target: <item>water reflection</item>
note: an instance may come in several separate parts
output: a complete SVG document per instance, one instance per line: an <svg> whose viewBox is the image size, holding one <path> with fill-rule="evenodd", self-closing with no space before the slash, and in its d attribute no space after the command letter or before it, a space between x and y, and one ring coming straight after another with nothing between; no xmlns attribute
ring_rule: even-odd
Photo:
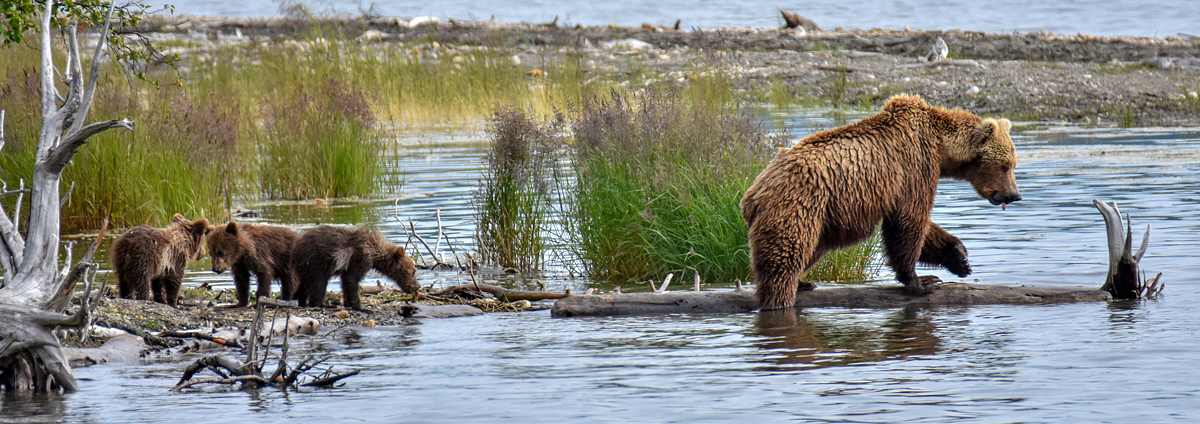
<svg viewBox="0 0 1200 424"><path fill-rule="evenodd" d="M909 306L900 309L883 311L850 310L858 316L849 316L845 313L827 313L796 309L761 311L756 320L757 335L766 337L756 346L771 353L764 359L776 365L765 367L771 370L818 368L909 357L915 355L932 355L938 352L941 340L935 333L936 328L926 307ZM882 320L869 319L883 313Z"/></svg>
<svg viewBox="0 0 1200 424"><path fill-rule="evenodd" d="M54 393L33 393L17 391L5 391L0 393L0 421L7 422L37 422L58 421L66 415L66 404L64 400L65 395Z"/></svg>

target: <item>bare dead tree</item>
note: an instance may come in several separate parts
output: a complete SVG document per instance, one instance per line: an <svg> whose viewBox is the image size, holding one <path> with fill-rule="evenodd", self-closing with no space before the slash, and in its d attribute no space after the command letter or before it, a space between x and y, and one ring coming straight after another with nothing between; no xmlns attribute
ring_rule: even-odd
<svg viewBox="0 0 1200 424"><path fill-rule="evenodd" d="M109 24L115 5L110 5L96 46L92 54L89 74L83 74L77 22L72 21L65 27L67 60L61 72L54 65L51 33L54 1L46 0L39 25L41 107L42 119L30 191L27 233L23 237L17 224L0 207L0 266L4 266L5 280L0 292L0 335L9 342L0 344L0 374L7 376L0 384L15 389L70 392L78 389L73 375L63 356L57 339L49 330L55 326L86 326L85 314L67 316L62 313L69 303L79 279L92 264L83 262L58 269L60 243L61 201L59 194L62 171L90 136L114 128L133 129L134 122L128 119L102 121L85 124L94 95L109 32ZM58 90L59 82L67 87L65 98ZM61 81L55 81L56 74L63 76Z"/></svg>

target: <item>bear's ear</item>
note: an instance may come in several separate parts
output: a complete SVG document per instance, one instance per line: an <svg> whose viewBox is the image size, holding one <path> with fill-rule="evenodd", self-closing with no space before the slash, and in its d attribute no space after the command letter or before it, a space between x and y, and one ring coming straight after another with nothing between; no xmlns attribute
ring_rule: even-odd
<svg viewBox="0 0 1200 424"><path fill-rule="evenodd" d="M231 235L235 236L238 234L238 230L237 225L234 221L230 221L226 226L225 228L225 232Z"/></svg>
<svg viewBox="0 0 1200 424"><path fill-rule="evenodd" d="M1001 129L1006 133L1010 132L1012 125L1011 121L1005 118L1002 118L997 120L998 123Z"/></svg>
<svg viewBox="0 0 1200 424"><path fill-rule="evenodd" d="M980 145L985 143L992 138L999 129L998 126L997 121L990 119L981 120L980 125L976 126L971 136L971 145Z"/></svg>
<svg viewBox="0 0 1200 424"><path fill-rule="evenodd" d="M175 213L172 219L172 222L187 222L187 220L182 214L178 213Z"/></svg>
<svg viewBox="0 0 1200 424"><path fill-rule="evenodd" d="M402 258L406 256L406 252L403 246L397 246L393 251L393 255L397 257L398 258Z"/></svg>

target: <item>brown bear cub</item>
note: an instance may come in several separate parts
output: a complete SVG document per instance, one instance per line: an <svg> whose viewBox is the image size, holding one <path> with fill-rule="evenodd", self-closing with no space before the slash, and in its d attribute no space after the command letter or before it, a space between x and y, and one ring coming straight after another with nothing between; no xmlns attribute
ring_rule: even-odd
<svg viewBox="0 0 1200 424"><path fill-rule="evenodd" d="M416 294L419 286L415 276L416 267L414 261L406 255L404 248L388 242L379 231L369 229L337 227L323 225L302 235L295 243L292 256L295 275L298 280L296 298L301 306L323 307L329 278L335 275L341 276L344 306L360 311L359 284L370 269L375 269L396 283L405 293Z"/></svg>
<svg viewBox="0 0 1200 424"><path fill-rule="evenodd" d="M119 296L123 298L142 300L152 300L176 307L183 276L188 262L200 259L204 254L204 238L213 229L206 219L190 221L180 214L175 214L172 223L165 230L145 225L130 228L115 241L112 247L112 262L117 279Z"/></svg>
<svg viewBox="0 0 1200 424"><path fill-rule="evenodd" d="M257 280L256 298L269 295L273 280L279 279L281 287L281 298L285 300L292 299L295 286L292 278L291 259L293 244L299 237L298 233L288 228L266 225L241 224L231 221L224 225L217 227L209 237L207 243L208 250L212 260L212 271L219 274L232 267L238 302L236 307L243 307L249 304L250 273L254 274Z"/></svg>
<svg viewBox="0 0 1200 424"><path fill-rule="evenodd" d="M939 178L951 178L969 181L980 196L998 206L1021 200L1013 172L1016 162L1014 147L1008 133L1012 123L1005 119L983 119L962 110L949 110L930 106L917 96L900 95L890 99L879 114L846 126L810 135L792 147L781 150L745 193L740 206L748 228L752 270L757 287L756 295L765 310L793 306L798 289L810 290L816 286L799 280L828 251L854 245L869 236L880 222L884 252L897 278L911 295L931 293L933 286L921 284L914 269L917 262L943 267L962 277L972 272L963 242L929 220Z"/></svg>

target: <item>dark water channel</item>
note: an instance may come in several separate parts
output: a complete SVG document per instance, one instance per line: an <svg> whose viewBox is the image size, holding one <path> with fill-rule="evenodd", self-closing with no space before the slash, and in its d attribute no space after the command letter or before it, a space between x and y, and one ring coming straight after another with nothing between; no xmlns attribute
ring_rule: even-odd
<svg viewBox="0 0 1200 424"><path fill-rule="evenodd" d="M887 309L821 309L728 315L552 319L547 311L448 319L429 319L400 326L344 329L339 338L309 341L312 349L334 351L336 367L363 369L339 388L248 392L210 386L180 394L170 392L184 365L173 361L101 365L77 369L81 392L39 399L4 398L0 421L25 417L37 421L96 422L278 421L323 422L768 422L1117 422L1196 422L1200 416L1200 336L1197 332L1200 272L1200 131L1194 128L1096 129L1043 125L1016 126L1014 136L1020 158L1018 177L1024 200L1003 211L978 198L966 183L943 182L933 219L963 239L969 250L980 283L1100 286L1106 264L1104 229L1092 198L1116 201L1139 228L1150 223L1154 229L1144 269L1165 274L1166 294L1158 300L1052 306L1000 306ZM412 219L431 242L439 205L444 227L460 249L471 250L470 196L485 148L482 132L427 129L401 137L401 154L387 165L409 179L397 193L399 201L337 202L333 205L283 204L260 207L262 221L310 225L316 222L373 223L397 241L405 237L393 215ZM800 135L839 124L822 113L783 111L777 113ZM421 273L422 284L455 280L457 275ZM229 280L196 271L189 278L227 285ZM542 276L560 285L570 279L560 269Z"/></svg>

